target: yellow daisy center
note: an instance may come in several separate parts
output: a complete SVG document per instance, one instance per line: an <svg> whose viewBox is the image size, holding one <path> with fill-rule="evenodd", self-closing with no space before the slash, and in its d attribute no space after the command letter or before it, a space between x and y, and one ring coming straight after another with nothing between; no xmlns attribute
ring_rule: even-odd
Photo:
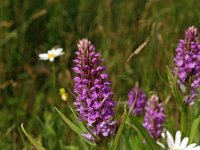
<svg viewBox="0 0 200 150"><path fill-rule="evenodd" d="M48 58L51 59L49 58L54 58L56 56L53 54L48 54Z"/></svg>

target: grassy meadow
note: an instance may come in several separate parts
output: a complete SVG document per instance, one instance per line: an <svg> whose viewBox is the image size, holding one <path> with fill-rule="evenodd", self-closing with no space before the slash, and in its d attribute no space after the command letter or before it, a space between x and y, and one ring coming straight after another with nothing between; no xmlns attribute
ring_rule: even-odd
<svg viewBox="0 0 200 150"><path fill-rule="evenodd" d="M75 99L72 93L73 89L73 78L75 75L72 69L78 41L83 38L88 38L96 46L96 50L101 53L105 65L112 81L112 89L114 93L114 101L120 99L120 105L117 115L119 119L123 112L123 104L127 104L127 94L137 80L142 89L149 94L153 92L157 93L162 101L165 105L166 120L164 126L174 134L180 127L180 114L170 88L167 83L167 66L172 69L174 65L173 59L179 38L184 38L184 32L189 26L194 25L200 30L200 0L98 0L34 0L30 1L26 0L0 0L0 149L5 150L25 150L34 149L22 131L20 126L23 122L26 130L48 150L87 149L93 149L81 140L79 136L70 129L60 117L53 107L56 107L75 123L73 116L67 103L61 100L59 93L59 88L65 88L69 94L68 102L73 108ZM125 125L119 143L118 149L122 150L137 149L149 149L143 143L143 139L134 129L129 126ZM63 47L65 55L56 58L53 63L39 60L38 54L43 53L53 47ZM195 105L188 107L187 116L187 130L186 135L189 136L193 120L200 114L200 104L198 101ZM147 45L136 55L135 54L128 63L127 60L132 52L134 52L144 41L148 41ZM200 145L200 125L197 129L194 141ZM54 87L52 84L52 64L55 68L55 77L56 83ZM143 121L143 117L137 120Z"/></svg>

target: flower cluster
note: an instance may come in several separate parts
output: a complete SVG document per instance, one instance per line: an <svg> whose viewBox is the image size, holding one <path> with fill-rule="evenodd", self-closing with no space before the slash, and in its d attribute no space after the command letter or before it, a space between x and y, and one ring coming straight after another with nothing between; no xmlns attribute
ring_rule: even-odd
<svg viewBox="0 0 200 150"><path fill-rule="evenodd" d="M195 27L191 26L185 32L185 39L183 40L184 39L179 40L178 46L176 49L176 55L174 59L175 65L175 71L178 70L178 77L180 81L179 82L180 87L185 87L188 89L182 91L187 93L188 90L189 92L189 93L185 98L185 102L188 104L192 104L196 98L197 96L197 89L200 88L200 43L198 42L199 38L198 36L199 36L197 29Z"/></svg>
<svg viewBox="0 0 200 150"><path fill-rule="evenodd" d="M158 96L154 95L152 95L145 108L146 112L145 113L144 122L143 126L147 129L148 133L156 140L160 137L161 134L163 129L163 124L165 120L164 108L162 103L159 103L159 99Z"/></svg>
<svg viewBox="0 0 200 150"><path fill-rule="evenodd" d="M79 114L80 121L85 121L90 131L95 135L101 137L107 137L115 134L116 126L116 121L113 121L115 103L112 99L113 94L111 90L111 83L108 79L108 74L104 73L106 68L100 65L103 61L100 57L99 53L95 52L95 48L88 39L82 39L78 44L78 50L76 53L77 57L72 61L76 64L73 69L77 76L74 79L74 92L76 95L76 100L75 102L76 110ZM92 140L92 136L89 134L82 134L89 139Z"/></svg>
<svg viewBox="0 0 200 150"><path fill-rule="evenodd" d="M133 104L136 99L136 101L134 107L132 111L134 115L138 116L142 115L144 108L146 104L146 94L140 89L137 86L133 88L129 91L128 97L129 103L129 107L130 109Z"/></svg>

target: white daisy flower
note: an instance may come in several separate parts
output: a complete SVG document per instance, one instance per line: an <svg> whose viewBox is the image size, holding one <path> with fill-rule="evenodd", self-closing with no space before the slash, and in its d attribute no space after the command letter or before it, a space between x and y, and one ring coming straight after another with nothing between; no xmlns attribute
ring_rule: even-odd
<svg viewBox="0 0 200 150"><path fill-rule="evenodd" d="M198 145L194 143L189 145L188 144L189 139L188 137L184 137L182 141L181 140L181 132L179 131L176 132L175 138L174 140L172 136L167 130L166 132L166 136L164 137L167 137L167 146L168 144L167 150L200 150L200 146L196 146ZM162 143L158 142L157 142L162 148L166 148Z"/></svg>
<svg viewBox="0 0 200 150"><path fill-rule="evenodd" d="M64 54L63 49L64 48L54 48L52 49L47 51L47 53L42 53L38 55L40 60L48 60L52 62L53 62L55 58L59 56Z"/></svg>

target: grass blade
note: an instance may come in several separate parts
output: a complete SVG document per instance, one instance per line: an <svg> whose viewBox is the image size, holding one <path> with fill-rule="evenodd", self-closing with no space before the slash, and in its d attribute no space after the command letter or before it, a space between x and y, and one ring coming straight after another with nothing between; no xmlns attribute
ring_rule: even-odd
<svg viewBox="0 0 200 150"><path fill-rule="evenodd" d="M118 142L121 134L124 127L127 116L126 106L124 106L124 112L122 116L122 119L121 124L114 139L111 150L116 150L117 148Z"/></svg>
<svg viewBox="0 0 200 150"><path fill-rule="evenodd" d="M143 137L138 129L139 128L137 128L132 124L130 122L126 121L126 124L130 126L135 130L136 130L136 131L140 137L141 139Z"/></svg>
<svg viewBox="0 0 200 150"><path fill-rule="evenodd" d="M193 121L190 134L190 143L192 143L195 137L200 125L200 116L198 117Z"/></svg>
<svg viewBox="0 0 200 150"><path fill-rule="evenodd" d="M83 133L81 129L78 127L72 122L61 112L55 107L54 107L57 112L67 125L75 132L85 141L89 144L93 146L95 146L95 144L89 141L82 136L80 135Z"/></svg>
<svg viewBox="0 0 200 150"><path fill-rule="evenodd" d="M82 131L72 122L61 112L55 107L55 109L63 120L66 122L64 123L67 123L72 130L78 134L82 134Z"/></svg>
<svg viewBox="0 0 200 150"><path fill-rule="evenodd" d="M29 140L37 150L45 150L45 148L39 143L30 135L27 133L23 126L23 124L21 124L21 128L23 132Z"/></svg>
<svg viewBox="0 0 200 150"><path fill-rule="evenodd" d="M181 114L181 129L182 133L186 134L187 130L186 132L186 127L187 109L186 105L184 103L183 98L180 91L177 82L178 84L178 70L176 70L175 75L173 74L171 70L167 67L168 74L168 78L172 92L176 102Z"/></svg>
<svg viewBox="0 0 200 150"><path fill-rule="evenodd" d="M136 126L137 130L135 130L141 132L138 134L141 134L145 140L148 145L149 145L149 149L154 150L159 150L160 148L157 144L148 133L144 127L142 125L136 118L134 115L132 118L132 120L135 128ZM127 122L129 123L125 123L127 124L131 127L134 127L130 125L132 123Z"/></svg>
<svg viewBox="0 0 200 150"><path fill-rule="evenodd" d="M179 111L184 111L186 110L185 105L182 99L182 97L177 84L178 77L177 76L178 72L176 71L175 75L173 75L171 70L167 67L168 74L168 78L172 92L179 108L181 110Z"/></svg>

